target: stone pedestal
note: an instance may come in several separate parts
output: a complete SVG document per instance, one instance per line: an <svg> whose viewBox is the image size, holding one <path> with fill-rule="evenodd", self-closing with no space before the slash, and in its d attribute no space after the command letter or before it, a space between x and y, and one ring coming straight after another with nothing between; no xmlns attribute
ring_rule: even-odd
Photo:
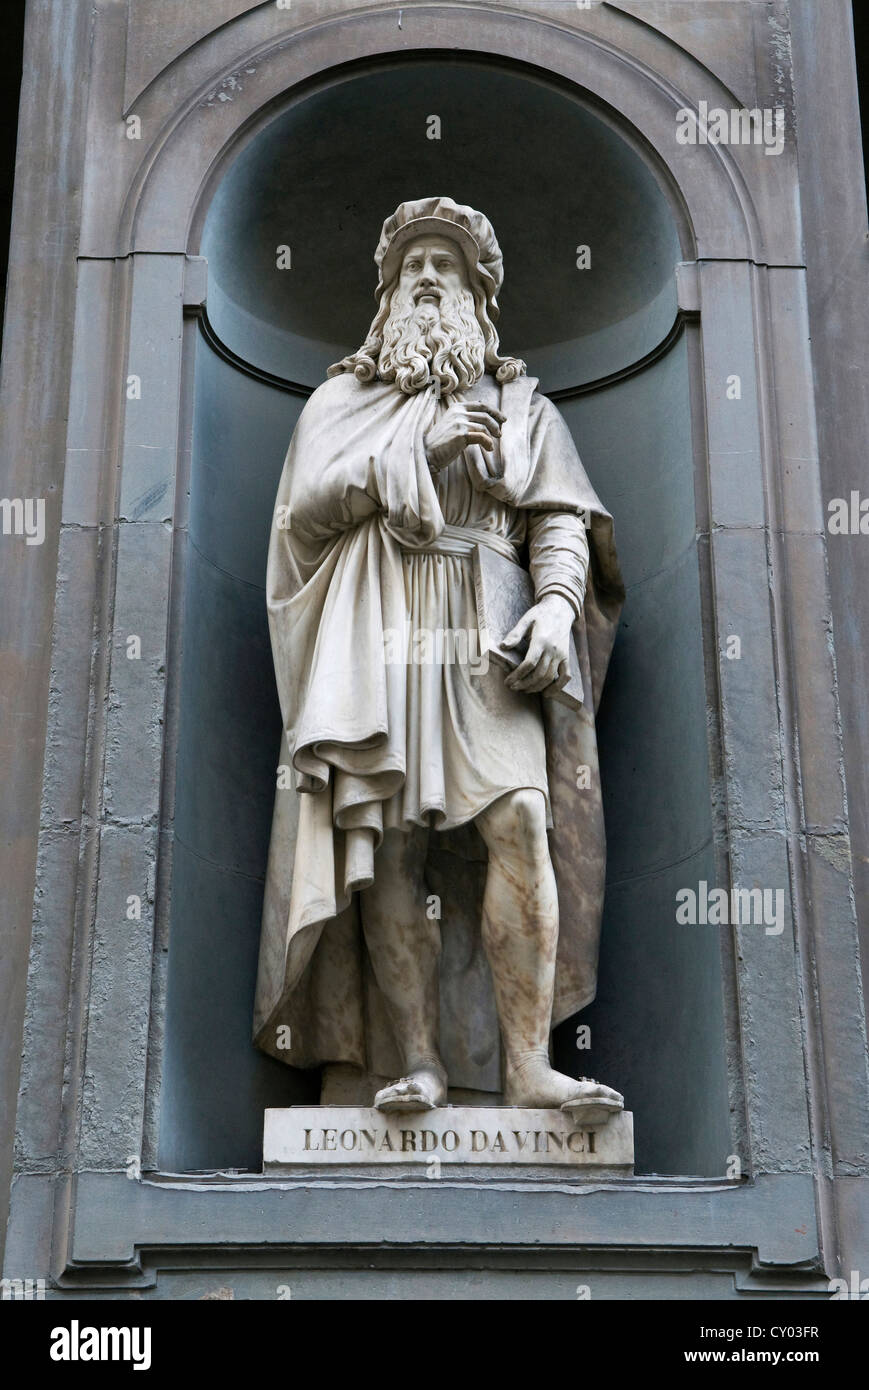
<svg viewBox="0 0 869 1390"><path fill-rule="evenodd" d="M558 1109L446 1106L431 1111L404 1115L384 1114L374 1108L349 1106L296 1106L265 1111L263 1168L266 1175L322 1167L352 1166L361 1169L384 1166L423 1165L436 1172L440 1165L496 1166L503 1171L512 1166L580 1170L597 1175L630 1176L633 1171L633 1117L628 1111L617 1114L600 1127L580 1128Z"/></svg>

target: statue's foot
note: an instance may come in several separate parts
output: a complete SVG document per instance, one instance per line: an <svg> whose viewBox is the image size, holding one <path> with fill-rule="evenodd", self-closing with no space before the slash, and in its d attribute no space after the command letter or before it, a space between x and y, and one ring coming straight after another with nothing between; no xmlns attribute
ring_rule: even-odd
<svg viewBox="0 0 869 1390"><path fill-rule="evenodd" d="M505 1081L504 1101L507 1105L531 1108L560 1108L578 1125L589 1126L602 1124L624 1108L624 1098L615 1090L587 1078L575 1079L558 1072L551 1067L547 1056L534 1054L508 1070Z"/></svg>
<svg viewBox="0 0 869 1390"><path fill-rule="evenodd" d="M426 1062L411 1070L407 1077L403 1077L378 1091L374 1099L374 1106L385 1113L426 1111L445 1104L447 1096L447 1076L443 1068L436 1062Z"/></svg>

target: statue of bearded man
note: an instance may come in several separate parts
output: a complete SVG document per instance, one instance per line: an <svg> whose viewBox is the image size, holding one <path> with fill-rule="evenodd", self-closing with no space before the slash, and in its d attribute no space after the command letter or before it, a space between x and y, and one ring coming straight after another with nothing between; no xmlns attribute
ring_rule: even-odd
<svg viewBox="0 0 869 1390"><path fill-rule="evenodd" d="M373 1104L383 1111L418 1111L492 1092L510 1106L559 1107L587 1123L601 1123L624 1103L614 1089L555 1071L550 1062L550 1029L594 998L605 857L594 717L624 595L610 521L584 471L565 423L518 359L500 356L496 321L503 259L487 218L444 197L403 203L385 223L376 254L379 308L364 345L334 368L304 407L290 445L278 494L266 576L270 629L284 729L281 763L294 770L295 785L277 791L265 898L255 1025L257 1046L292 1066L324 1068L320 1101ZM525 653L515 666L454 658L461 645L434 641L426 660L386 658L394 633L468 634L468 654L482 653L474 558L479 548L498 555L505 576L499 599L533 585L533 599L502 645ZM568 680L573 641L585 698L571 707L549 697Z"/></svg>

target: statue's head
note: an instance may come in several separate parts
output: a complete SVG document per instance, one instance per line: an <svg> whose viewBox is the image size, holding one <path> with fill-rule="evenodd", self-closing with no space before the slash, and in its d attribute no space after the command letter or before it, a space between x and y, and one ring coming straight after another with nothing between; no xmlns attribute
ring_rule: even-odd
<svg viewBox="0 0 869 1390"><path fill-rule="evenodd" d="M377 289L378 309L364 344L358 351L331 368L329 375L352 370L361 381L391 380L408 395L421 390L434 378L444 395L474 384L488 368L501 382L514 379L525 372L525 364L518 359L501 357L494 321L498 316L497 294L503 281L503 260L492 226L484 215L444 197L403 203L384 224L375 255L380 277Z"/></svg>

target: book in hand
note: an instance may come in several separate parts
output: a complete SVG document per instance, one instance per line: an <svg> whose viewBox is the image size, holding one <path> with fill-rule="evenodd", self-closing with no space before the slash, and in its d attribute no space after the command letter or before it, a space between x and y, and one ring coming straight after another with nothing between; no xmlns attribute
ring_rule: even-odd
<svg viewBox="0 0 869 1390"><path fill-rule="evenodd" d="M527 636L516 647L505 647L502 642L536 601L531 576L518 564L486 544L476 544L473 555L474 578L481 652L487 652L492 660L510 670L515 670L524 658L528 644ZM545 696L577 710L583 703L583 688L574 638L571 632L569 654L570 677L560 690L554 683L541 692Z"/></svg>

